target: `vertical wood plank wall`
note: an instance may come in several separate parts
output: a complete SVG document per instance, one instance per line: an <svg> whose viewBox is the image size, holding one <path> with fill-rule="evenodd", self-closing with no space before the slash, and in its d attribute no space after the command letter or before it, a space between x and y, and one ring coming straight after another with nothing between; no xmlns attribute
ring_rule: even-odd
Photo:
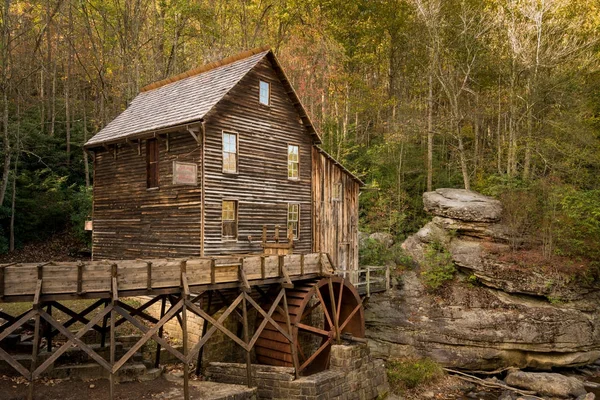
<svg viewBox="0 0 600 400"><path fill-rule="evenodd" d="M353 270L358 269L358 207L359 183L337 165L325 154L315 147L313 151L313 179L314 183L313 196L315 211L313 218L314 233L313 242L314 251L329 253L336 267L340 269ZM334 201L333 196L334 187L337 183L342 183L342 199Z"/></svg>
<svg viewBox="0 0 600 400"><path fill-rule="evenodd" d="M94 199L92 249L94 259L130 259L140 257L200 256L201 204L201 186L172 185L172 165L174 160L200 163L201 149L190 133L170 133L169 142L169 149L167 153L165 136L158 137L159 153L159 188L148 190L146 186L146 140L142 141L140 155L136 143L129 144L119 144L115 160L112 145L109 151L103 149L96 149L94 180ZM200 182L200 168L198 168L198 182Z"/></svg>
<svg viewBox="0 0 600 400"><path fill-rule="evenodd" d="M295 243L294 253L307 253L311 251L312 243L311 216L311 172L312 138L300 121L298 114L270 62L265 58L232 89L205 118L206 136L206 203L205 254L261 252L260 239L263 225L267 225L271 237L275 225L280 225L282 238L286 236L288 203L300 203L300 237ZM221 241L221 203L223 199L238 200L238 241ZM238 161L238 174L226 174L222 172L222 130L237 132L239 140ZM287 176L287 158L288 144L299 146L300 158L300 180L289 180ZM271 90L270 107L259 104L259 80L269 81ZM252 236L253 244L248 241L248 235Z"/></svg>
<svg viewBox="0 0 600 400"><path fill-rule="evenodd" d="M328 252L338 268L358 269L358 182L312 144L314 139L307 131L270 61L266 57L236 85L205 117L205 214L204 255L259 253L263 250L260 244L263 225L267 225L271 237L275 225L280 225L282 238L286 236L288 203L300 204L299 238L295 242L294 253ZM200 255L202 212L202 148L187 131L169 134L169 152L166 147L166 135L158 136L159 154L159 188L147 190L146 185L146 140L142 140L139 156L137 144L119 144L116 159L113 153L114 147L96 149L94 180L93 243L93 259L131 259L141 257L184 257ZM238 133L238 174L222 173L222 130ZM222 240L221 204L223 200L236 200L238 204L238 240ZM172 185L173 160L196 163L198 167L198 186ZM300 178L292 181L287 176L287 145L298 145ZM271 83L270 107L259 104L259 79ZM336 183L343 183L343 198L339 201L332 201L332 191Z"/></svg>

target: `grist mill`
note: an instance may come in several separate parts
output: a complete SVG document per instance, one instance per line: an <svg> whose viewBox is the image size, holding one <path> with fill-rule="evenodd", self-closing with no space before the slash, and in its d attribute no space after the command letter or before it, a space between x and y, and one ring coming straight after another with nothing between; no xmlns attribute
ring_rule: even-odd
<svg viewBox="0 0 600 400"><path fill-rule="evenodd" d="M111 383L106 398L113 399L119 372L150 340L157 348L154 364L159 368L165 350L183 365L184 398L190 398L191 365L196 365L196 374L206 373L212 380L258 387L253 398L376 398L385 386L385 373L370 359L364 338L363 286L358 278L358 199L362 181L319 147L320 138L274 53L267 48L259 48L230 57L144 87L128 108L85 144L94 161L92 233L92 261L0 265L0 302L31 302L31 309L17 316L0 313L0 360L31 382L29 396L34 397L36 380L52 370L62 355L74 347L104 370ZM237 363L203 363L203 349L218 333L240 349L243 360ZM27 362L21 362L11 350L10 340L25 330L30 332L31 352ZM141 335L125 350L119 347L118 326L130 323ZM165 325L175 319L182 330L182 349L165 339ZM203 321L198 342L189 344L188 332L191 321ZM64 304L65 300L93 300L84 311L74 311ZM59 322L52 314L53 309L67 314L71 319ZM83 338L94 331L101 343L92 345ZM155 305L161 311L156 315L146 312ZM135 306L124 300L133 297L138 299ZM367 280L367 293L373 290Z"/></svg>

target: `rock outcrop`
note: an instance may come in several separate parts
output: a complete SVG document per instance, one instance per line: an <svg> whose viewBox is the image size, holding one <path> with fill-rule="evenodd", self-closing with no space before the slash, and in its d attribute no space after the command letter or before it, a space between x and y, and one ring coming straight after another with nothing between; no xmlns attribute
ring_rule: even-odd
<svg viewBox="0 0 600 400"><path fill-rule="evenodd" d="M366 312L367 333L374 355L383 357L414 356L428 356L447 366L473 370L493 370L511 367L547 370L556 366L573 366L591 363L600 357L600 298L597 287L585 285L564 274L531 267L506 260L505 254L510 254L509 231L501 222L502 207L498 201L469 191L453 189L440 189L423 195L425 208L434 215L434 219L403 243L403 249L418 263L423 263L428 245L438 243L448 250L456 267L460 272L456 278L434 293L423 286L418 268L404 272L396 289L372 297Z"/></svg>

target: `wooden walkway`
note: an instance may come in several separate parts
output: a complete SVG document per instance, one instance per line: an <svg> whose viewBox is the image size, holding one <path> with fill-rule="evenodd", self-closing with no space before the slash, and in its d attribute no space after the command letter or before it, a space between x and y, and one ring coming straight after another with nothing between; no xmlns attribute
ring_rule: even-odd
<svg viewBox="0 0 600 400"><path fill-rule="evenodd" d="M75 299L110 298L113 290L113 277L121 297L126 296L154 295L179 293L181 289L181 274L185 273L190 290L199 289L203 291L214 289L222 289L242 287L249 288L251 284L291 283L296 280L303 280L334 273L334 269L325 253L311 253L313 254L275 255L249 255L180 259L138 260L75 262L51 262L40 264L0 264L0 302L32 302L37 293L40 301Z"/></svg>
<svg viewBox="0 0 600 400"><path fill-rule="evenodd" d="M137 351L151 339L157 343L156 367L160 364L161 346L184 364L184 398L189 400L189 364L197 360L201 364L203 347L215 332L220 331L245 350L248 364L248 386L253 385L250 370L250 353L267 324L278 330L290 348L297 375L300 371L288 308L286 290L294 287L294 281L302 281L327 276L332 286L334 269L327 254L315 253L305 255L257 255L165 260L98 261L83 263L62 262L38 264L18 264L0 265L0 302L32 302L31 309L18 316L0 313L0 342L24 327L33 331L31 363L27 368L0 346L0 359L5 361L30 382L28 399L33 399L34 383L58 358L72 346L79 347L110 374L109 400L114 398L114 376ZM127 321L142 332L144 336L118 360L115 353L116 344L115 329ZM206 321L202 338L191 350L187 345L187 316L191 312ZM163 338L164 324L176 317L183 331L183 352L179 351ZM108 334L110 356L106 360L82 339L90 329L101 333L103 347ZM53 338L59 335L63 337L50 357L38 366L37 362L42 338L46 339L48 351L52 350ZM59 302L66 299L91 299L98 299L83 311L75 312ZM224 321L231 315L237 316L244 327L243 337L239 337L225 326ZM248 313L253 309L264 319L251 336L248 327ZM150 300L135 308L122 301L123 297L149 295ZM154 318L144 311L157 301L161 306L161 318ZM65 322L59 322L52 314L52 309L60 310L71 318ZM255 299L260 296L270 307L266 311ZM68 328L78 322L85 325L74 333ZM276 310L281 313L284 321L276 321L273 314ZM226 307L218 318L212 316ZM268 291L275 294L275 298L270 298Z"/></svg>

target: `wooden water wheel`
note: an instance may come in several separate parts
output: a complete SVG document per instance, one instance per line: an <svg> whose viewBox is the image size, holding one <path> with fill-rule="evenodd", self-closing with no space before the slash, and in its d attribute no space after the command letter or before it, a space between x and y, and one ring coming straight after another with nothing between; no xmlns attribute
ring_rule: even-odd
<svg viewBox="0 0 600 400"><path fill-rule="evenodd" d="M331 277L318 280L295 282L293 289L286 290L289 313L298 361L299 373L306 375L327 369L329 365L329 358L331 346L344 334L360 338L364 338L364 312L359 294L351 283L339 277ZM283 335L268 323L255 345L256 356L259 363L280 366L292 367L294 362L290 344ZM281 308L272 317L285 329L286 319Z"/></svg>

